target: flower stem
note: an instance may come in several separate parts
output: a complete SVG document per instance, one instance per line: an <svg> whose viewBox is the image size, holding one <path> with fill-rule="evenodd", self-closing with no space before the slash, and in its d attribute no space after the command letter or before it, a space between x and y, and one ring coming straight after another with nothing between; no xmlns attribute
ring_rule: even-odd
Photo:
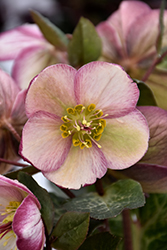
<svg viewBox="0 0 167 250"><path fill-rule="evenodd" d="M103 196L104 195L104 191L101 179L97 179L96 183L95 184L96 191L97 191L100 196Z"/></svg>
<svg viewBox="0 0 167 250"><path fill-rule="evenodd" d="M6 163L11 165L23 167L29 167L29 165L17 162L4 159L5 158L0 158L0 162Z"/></svg>
<svg viewBox="0 0 167 250"><path fill-rule="evenodd" d="M6 128L7 129L12 133L16 140L20 143L21 137L20 136L13 126L6 120L4 121L4 125Z"/></svg>
<svg viewBox="0 0 167 250"><path fill-rule="evenodd" d="M123 224L124 240L124 250L133 250L132 234L131 224L130 211L131 210L123 210L122 215L123 220Z"/></svg>
<svg viewBox="0 0 167 250"><path fill-rule="evenodd" d="M69 189L63 188L59 188L70 198L75 198L75 196Z"/></svg>

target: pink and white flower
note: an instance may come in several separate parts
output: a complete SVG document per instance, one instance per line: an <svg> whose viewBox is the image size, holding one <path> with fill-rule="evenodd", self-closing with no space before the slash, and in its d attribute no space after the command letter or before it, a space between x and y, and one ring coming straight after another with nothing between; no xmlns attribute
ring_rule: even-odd
<svg viewBox="0 0 167 250"><path fill-rule="evenodd" d="M40 212L41 206L38 200L28 188L16 180L12 180L3 176L0 176L0 188L1 192L0 197L0 249L5 250L15 250L19 249L20 250L24 249L35 250L42 250L44 246L45 240L44 226L42 221Z"/></svg>
<svg viewBox="0 0 167 250"><path fill-rule="evenodd" d="M135 108L139 95L139 91L137 86L119 66L104 62L92 62L81 67L78 71L69 65L64 64L59 64L51 66L42 71L32 82L27 93L26 104L26 111L29 119L24 127L20 151L21 155L37 168L50 180L58 185L69 188L78 189L86 184L91 184L95 182L96 178L100 178L105 175L107 168L116 169L122 169L127 168L135 163L143 156L147 149L148 145L149 132L146 120L142 114Z"/></svg>
<svg viewBox="0 0 167 250"><path fill-rule="evenodd" d="M8 74L4 72L0 69L0 158L13 161L13 160L17 160L21 157L18 154L18 149L20 141L22 129L27 119L25 112L25 101L26 91L24 90L21 91L17 84L14 81ZM12 165L0 162L0 174L5 173Z"/></svg>
<svg viewBox="0 0 167 250"><path fill-rule="evenodd" d="M36 24L25 24L9 31L3 32L0 36L0 60L3 61L10 60L14 60L14 64L12 72L12 76L22 89L28 88L29 83L32 79L35 76L42 70L46 67L53 64L58 62L67 63L67 53L63 51L57 49L46 40L43 36L41 32Z"/></svg>
<svg viewBox="0 0 167 250"><path fill-rule="evenodd" d="M120 5L118 10L113 13L106 21L100 23L97 27L97 31L102 40L103 45L102 60L119 64L124 67L124 68L131 77L141 80L150 66L151 66L157 56L157 52L156 47L158 36L160 31L159 26L159 16L160 10L156 9L152 10L148 5L142 2L138 1L123 1ZM166 99L167 91L167 72L165 68L156 67L156 68L147 80L146 82L153 92L155 96L158 105L162 108L167 109L167 97ZM164 32L162 42L162 48L166 49L167 43L167 12L165 9L164 14Z"/></svg>

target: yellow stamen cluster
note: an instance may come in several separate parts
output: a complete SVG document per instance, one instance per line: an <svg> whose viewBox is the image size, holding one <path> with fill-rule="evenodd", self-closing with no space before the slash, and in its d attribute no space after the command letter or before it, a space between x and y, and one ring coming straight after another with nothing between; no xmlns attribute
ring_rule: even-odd
<svg viewBox="0 0 167 250"><path fill-rule="evenodd" d="M15 213L17 209L20 205L21 203L17 201L11 201L8 206L4 207L1 203L0 206L0 212L1 216L6 216L1 223L0 228L0 239L2 239L3 237L4 243L3 241L3 246L6 247L8 243L9 243L11 239L12 241L12 237L16 238L16 236L13 230L12 229L12 224ZM17 250L17 246L13 246L15 247L10 250Z"/></svg>
<svg viewBox="0 0 167 250"><path fill-rule="evenodd" d="M62 131L62 138L66 138L71 135L72 137L72 141L74 146L80 146L81 149L86 148L84 147L88 148L92 147L92 142L96 144L100 149L102 147L96 142L100 140L100 139L106 125L106 121L103 118L107 116L107 114L105 115L104 116L102 110L95 110L96 107L95 104L91 104L87 107L84 107L81 103L73 108L70 108L72 107L67 108L67 115L66 115L61 118L64 123L60 126L60 130Z"/></svg>

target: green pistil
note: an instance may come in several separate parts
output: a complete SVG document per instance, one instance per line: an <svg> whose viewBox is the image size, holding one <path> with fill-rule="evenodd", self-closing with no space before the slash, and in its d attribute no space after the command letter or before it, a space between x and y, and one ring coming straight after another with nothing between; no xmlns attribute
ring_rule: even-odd
<svg viewBox="0 0 167 250"><path fill-rule="evenodd" d="M103 114L102 110L95 110L96 107L95 104L91 104L87 107L84 107L81 103L73 108L70 108L72 107L67 108L67 115L64 116L60 119L64 122L60 127L61 132L62 130L62 138L66 138L71 135L72 137L72 141L74 146L80 146L81 149L86 148L84 147L88 148L92 147L92 142L93 142L100 148L102 147L96 142L100 140L100 139L106 125L106 122L104 118L108 115L103 115Z"/></svg>

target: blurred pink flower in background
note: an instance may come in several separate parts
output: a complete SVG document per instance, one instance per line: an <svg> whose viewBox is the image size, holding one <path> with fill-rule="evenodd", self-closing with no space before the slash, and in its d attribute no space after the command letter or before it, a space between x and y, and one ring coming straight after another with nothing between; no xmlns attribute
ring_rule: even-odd
<svg viewBox="0 0 167 250"><path fill-rule="evenodd" d="M16 160L20 159L18 154L18 150L22 129L27 119L25 112L25 105L24 107L25 101L26 91L24 90L21 91L18 86L11 77L0 69L0 157L9 160ZM8 171L11 166L5 163L0 163L0 174Z"/></svg>
<svg viewBox="0 0 167 250"><path fill-rule="evenodd" d="M40 212L41 206L38 200L28 188L22 184L15 180L10 179L0 175L0 191L1 189L0 198L0 248L6 250L28 249L31 250L42 250L44 246L45 240L44 226L42 221Z"/></svg>
<svg viewBox="0 0 167 250"><path fill-rule="evenodd" d="M51 66L42 71L32 82L27 93L26 104L26 111L29 119L24 128L20 150L22 156L36 167L41 170L45 177L58 185L69 188L78 189L86 184L91 184L95 182L96 178L100 178L105 175L107 168L116 169L121 169L128 168L140 159L146 151L148 146L149 132L147 123L144 117L139 111L135 109L139 94L137 86L119 66L104 62L92 62L81 67L78 71L72 67L65 64L59 64Z"/></svg>
<svg viewBox="0 0 167 250"><path fill-rule="evenodd" d="M0 61L14 60L14 63L12 71L12 76L14 80L18 83L21 89L27 88L31 80L35 76L42 70L46 67L53 64L60 62L67 63L67 54L65 51L61 51L57 49L46 40L43 36L41 32L36 24L25 24L12 30L1 33L0 38Z"/></svg>
<svg viewBox="0 0 167 250"><path fill-rule="evenodd" d="M148 69L152 64L157 56L157 52L156 48L158 36L160 31L159 24L159 15L160 11L159 9L153 10L146 4L142 2L138 1L122 1L118 10L113 13L106 21L100 23L97 27L97 31L100 36L102 40L103 46L102 58L101 59L109 62L113 62L122 65L129 75L133 78L141 80L144 75ZM146 82L153 92L155 96L158 105L162 108L167 109L167 68L160 68L158 65L147 80ZM167 45L167 12L165 9L164 14L164 31L162 43L162 48L165 48Z"/></svg>

